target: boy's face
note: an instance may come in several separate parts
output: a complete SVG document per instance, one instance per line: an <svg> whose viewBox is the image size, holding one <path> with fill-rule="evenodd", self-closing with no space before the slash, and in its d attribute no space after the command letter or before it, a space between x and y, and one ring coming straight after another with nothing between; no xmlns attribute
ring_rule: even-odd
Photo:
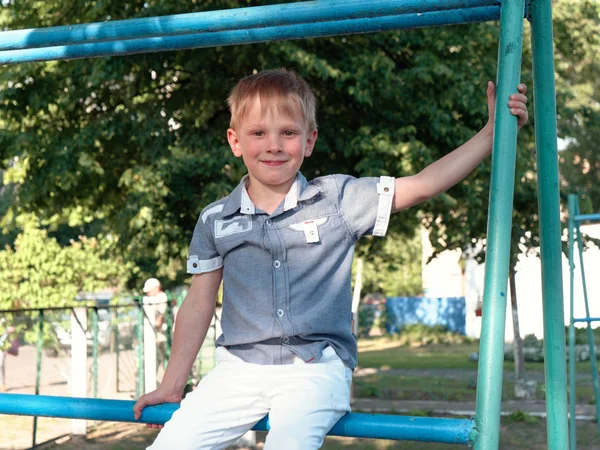
<svg viewBox="0 0 600 450"><path fill-rule="evenodd" d="M248 169L251 187L256 188L265 187L285 194L295 179L305 157L311 156L317 136L317 130L308 131L300 107L296 105L291 115L286 115L275 107L262 109L260 99L256 98L250 106L236 128L228 130L228 141L235 156L243 158L244 163Z"/></svg>

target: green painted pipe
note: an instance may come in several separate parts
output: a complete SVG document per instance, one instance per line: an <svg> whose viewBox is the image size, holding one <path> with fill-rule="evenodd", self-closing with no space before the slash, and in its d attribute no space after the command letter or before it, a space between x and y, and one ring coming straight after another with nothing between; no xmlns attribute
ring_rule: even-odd
<svg viewBox="0 0 600 450"><path fill-rule="evenodd" d="M552 23L552 0L534 0L531 5L531 26L533 65L535 125L538 177L538 192L540 240L540 252L542 264L542 293L543 297L545 368L547 419L547 441L549 450L568 450L568 430L567 381L562 274L562 261L558 163L555 80Z"/></svg>
<svg viewBox="0 0 600 450"><path fill-rule="evenodd" d="M516 92L520 81L524 8L524 0L504 0L501 9L500 34L493 150L487 239L484 289L477 390L475 429L472 437L476 450L497 450L499 441L506 308L514 187L516 151L517 118L511 114L506 104L511 94Z"/></svg>
<svg viewBox="0 0 600 450"><path fill-rule="evenodd" d="M570 312L569 335L569 377L569 384L570 416L569 424L570 434L569 432L570 450L576 450L576 376L575 353L575 338L574 315L574 272L575 268L574 259L574 243L575 223L574 218L577 213L577 196L571 193L568 197L568 203L569 217L568 221L569 243L569 257L570 279Z"/></svg>

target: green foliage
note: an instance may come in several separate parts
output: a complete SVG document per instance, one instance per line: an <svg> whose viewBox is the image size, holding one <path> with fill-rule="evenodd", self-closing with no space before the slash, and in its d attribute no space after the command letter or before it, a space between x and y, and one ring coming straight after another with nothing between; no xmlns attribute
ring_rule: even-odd
<svg viewBox="0 0 600 450"><path fill-rule="evenodd" d="M395 296L414 296L419 295L423 292L422 279L422 250L420 234L418 232L412 237L391 231L385 239L377 238L365 238L357 250L357 255L363 258L365 262L363 268L363 292L377 292L386 297Z"/></svg>
<svg viewBox="0 0 600 450"><path fill-rule="evenodd" d="M119 287L125 282L123 278L130 266L114 259L109 259L105 256L115 244L110 238L81 238L67 246L60 246L56 239L48 236L47 230L41 228L38 220L30 215L22 215L19 221L23 230L16 238L13 248L7 246L4 250L0 251L0 309L23 308L35 308L53 306L72 305L76 297L83 292L91 292L108 287Z"/></svg>
<svg viewBox="0 0 600 450"><path fill-rule="evenodd" d="M413 347L419 347L434 344L463 344L471 341L471 339L461 334L449 331L448 328L442 325L437 325L411 324L403 327L401 331L395 337L401 346L407 345Z"/></svg>
<svg viewBox="0 0 600 450"><path fill-rule="evenodd" d="M229 116L224 99L237 80L255 70L284 66L293 68L310 82L319 100L320 135L315 152L302 170L308 178L331 173L347 173L358 176L412 175L472 136L486 121L485 80L493 78L497 32L494 23L429 29L203 49L131 56L9 66L2 69L0 156L9 186L18 186L20 207L40 215L42 221L56 216L66 235L110 234L118 237L115 251L140 269L131 280L153 274L175 281L183 279L183 262L198 214L205 205L230 192L245 170L241 162L231 156L225 137ZM240 3L232 1L181 3L157 0L152 2L77 2L77 7L54 0L43 3L28 1L6 4L1 25L11 29L110 20L235 7ZM411 210L394 217L391 227L394 239L413 234L421 219ZM442 200L423 206L430 213L441 206L447 208L448 201ZM377 278L372 284L384 284L383 289L398 289ZM443 198L454 201L464 187Z"/></svg>
<svg viewBox="0 0 600 450"><path fill-rule="evenodd" d="M588 345L588 336L587 325L583 327L575 327L575 344L580 345L578 344ZM600 347L600 326L592 329L593 338L596 345ZM566 344L569 345L569 328L567 325L565 328L565 334Z"/></svg>
<svg viewBox="0 0 600 450"><path fill-rule="evenodd" d="M522 411L516 410L510 414L507 418L508 423L522 422L536 424L542 422L540 417L533 416Z"/></svg>
<svg viewBox="0 0 600 450"><path fill-rule="evenodd" d="M567 141L567 148L560 153L561 174L563 179L561 187L566 201L566 195L570 193L579 193L581 213L592 213L600 211L600 159L598 155L598 143L600 139L600 79L597 75L600 71L600 35L599 31L600 15L600 3L593 0L581 0L574 2L562 1L557 3L553 11L555 23L554 31L556 54L558 125L559 135Z"/></svg>
<svg viewBox="0 0 600 450"><path fill-rule="evenodd" d="M5 187L0 191L3 239L10 244L21 229L15 219L23 212L36 214L64 246L80 235L89 237L115 236L111 256L134 263L136 270L128 273L130 288L150 274L176 283L185 279L183 265L197 216L204 206L231 191L245 170L241 161L232 157L224 134L230 120L224 98L239 78L256 70L283 66L293 68L311 84L319 100L318 118L320 130L315 152L302 169L308 178L331 173L348 173L356 176L413 175L475 134L486 122L485 82L496 77L498 24L487 23L412 30L138 55L4 66L0 75L0 170L4 170ZM436 251L458 248L465 250L486 236L490 161L486 161L470 176L443 195L418 207L398 214L391 221L389 241L403 242L421 223L428 229ZM231 0L207 2L138 1L106 2L86 1L30 0L3 4L0 25L9 30L239 7L242 3ZM579 71L578 52L595 55L598 33L589 32L597 8L592 1L572 2L557 1L556 42L560 50L575 36L585 47L561 51L558 59L560 98L569 97L571 86L580 86L567 110L560 110L559 125L572 116L564 135L574 136L583 115L570 114L600 90L589 87L593 65ZM513 253L520 251L518 244L533 248L537 242L536 180L531 126L521 131L517 164ZM366 276L369 289L407 295L421 291L415 271L421 259L412 249L387 248L367 241L359 249L381 273ZM525 49L523 79L531 89L530 52ZM392 263L389 254L406 253L416 265Z"/></svg>

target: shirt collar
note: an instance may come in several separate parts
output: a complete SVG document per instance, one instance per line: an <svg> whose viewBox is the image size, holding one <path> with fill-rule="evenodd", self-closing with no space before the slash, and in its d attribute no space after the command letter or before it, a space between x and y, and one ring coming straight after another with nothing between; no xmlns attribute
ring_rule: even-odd
<svg viewBox="0 0 600 450"><path fill-rule="evenodd" d="M256 214L256 208L248 194L246 186L248 182L248 175L245 175L240 182L232 192L225 204L221 213L221 217L232 215L239 211L243 214ZM283 211L287 211L296 207L299 201L305 201L317 195L320 191L318 187L308 183L305 177L299 171L285 198L283 206Z"/></svg>

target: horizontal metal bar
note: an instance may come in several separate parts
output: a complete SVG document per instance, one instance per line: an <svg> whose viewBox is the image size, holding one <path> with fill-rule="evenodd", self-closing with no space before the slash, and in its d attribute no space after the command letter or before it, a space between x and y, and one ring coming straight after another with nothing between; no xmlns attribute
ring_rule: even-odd
<svg viewBox="0 0 600 450"><path fill-rule="evenodd" d="M64 46L48 47L35 49L0 51L0 64L13 64L27 62L59 60L104 56L122 55L185 49L244 44L292 39L375 32L410 28L498 20L500 13L500 7L487 7L382 17L374 19L358 19L319 23L282 26L243 30L237 30L176 36L171 36Z"/></svg>
<svg viewBox="0 0 600 450"><path fill-rule="evenodd" d="M178 404L164 404L145 408L139 421L135 420L133 416L134 401L97 399L19 394L0 394L0 414L4 414L94 420L164 424L178 408ZM352 413L345 416L331 429L330 435L430 442L439 442L457 444L468 444L473 425L472 420L466 419L440 418L365 414ZM264 417L253 429L266 432L269 428L268 417Z"/></svg>
<svg viewBox="0 0 600 450"><path fill-rule="evenodd" d="M84 301L81 304L69 305L61 307L48 307L32 308L10 309L0 309L0 314L9 313L25 313L29 312L50 311L67 310L71 310L75 308L98 309L115 309L129 307L135 307L139 305L138 300L130 303L114 304L103 305L94 303L89 303ZM90 300L89 302L94 302Z"/></svg>
<svg viewBox="0 0 600 450"><path fill-rule="evenodd" d="M253 28L365 18L374 18L384 16L441 11L500 5L500 0L372 0L367 2L359 0L330 0L326 1L312 1L264 6L251 7L154 17L35 29L15 30L0 32L0 50L16 50L117 40L168 36Z"/></svg>
<svg viewBox="0 0 600 450"><path fill-rule="evenodd" d="M573 323L583 322L586 323L596 322L600 322L600 318L574 318L573 321Z"/></svg>
<svg viewBox="0 0 600 450"><path fill-rule="evenodd" d="M576 215L574 219L575 219L576 222L587 221L596 221L600 220L600 213L596 213L594 214L580 215Z"/></svg>

